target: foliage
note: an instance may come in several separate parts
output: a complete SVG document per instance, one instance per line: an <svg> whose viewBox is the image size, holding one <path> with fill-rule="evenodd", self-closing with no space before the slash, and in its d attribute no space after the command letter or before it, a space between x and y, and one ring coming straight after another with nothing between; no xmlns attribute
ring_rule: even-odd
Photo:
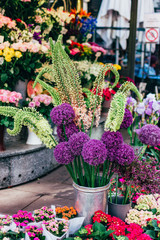
<svg viewBox="0 0 160 240"><path fill-rule="evenodd" d="M54 147L57 143L52 134L52 130L47 120L43 118L44 117L35 110L30 108L28 108L18 109L14 107L0 107L0 114L5 116L14 118L14 127L11 131L11 129L7 129L7 131L9 134L14 136L20 132L22 128L22 125L27 126L34 132L36 133L36 134L48 148L50 148Z"/></svg>

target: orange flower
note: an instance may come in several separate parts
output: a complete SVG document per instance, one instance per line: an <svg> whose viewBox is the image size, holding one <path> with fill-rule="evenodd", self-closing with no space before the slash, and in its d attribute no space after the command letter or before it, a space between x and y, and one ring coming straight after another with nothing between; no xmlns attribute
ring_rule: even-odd
<svg viewBox="0 0 160 240"><path fill-rule="evenodd" d="M91 14L91 12L87 13L86 11L81 8L81 9L78 15L79 15L80 18L85 17L89 17Z"/></svg>

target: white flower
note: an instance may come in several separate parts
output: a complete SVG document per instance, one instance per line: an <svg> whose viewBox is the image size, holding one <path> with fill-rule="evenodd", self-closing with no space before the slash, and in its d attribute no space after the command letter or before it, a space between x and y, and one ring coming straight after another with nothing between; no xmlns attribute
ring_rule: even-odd
<svg viewBox="0 0 160 240"><path fill-rule="evenodd" d="M4 237L3 240L10 240L10 238L8 238Z"/></svg>

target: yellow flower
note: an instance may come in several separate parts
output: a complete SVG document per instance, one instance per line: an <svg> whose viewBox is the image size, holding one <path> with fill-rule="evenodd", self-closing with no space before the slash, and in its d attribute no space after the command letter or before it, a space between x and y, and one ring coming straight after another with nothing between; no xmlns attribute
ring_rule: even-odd
<svg viewBox="0 0 160 240"><path fill-rule="evenodd" d="M113 65L116 69L117 71L120 70L121 70L121 66L117 64L113 64Z"/></svg>
<svg viewBox="0 0 160 240"><path fill-rule="evenodd" d="M12 59L10 55L8 53L5 57L5 59L7 62L11 62Z"/></svg>
<svg viewBox="0 0 160 240"><path fill-rule="evenodd" d="M22 57L22 53L19 51L15 51L15 57L18 58Z"/></svg>
<svg viewBox="0 0 160 240"><path fill-rule="evenodd" d="M13 48L9 48L9 53L11 57L14 57L15 53L14 49Z"/></svg>
<svg viewBox="0 0 160 240"><path fill-rule="evenodd" d="M9 49L9 48L10 47L5 47L3 51L3 56L9 55L8 54L10 50Z"/></svg>
<svg viewBox="0 0 160 240"><path fill-rule="evenodd" d="M0 55L3 55L3 53L1 49L0 50Z"/></svg>

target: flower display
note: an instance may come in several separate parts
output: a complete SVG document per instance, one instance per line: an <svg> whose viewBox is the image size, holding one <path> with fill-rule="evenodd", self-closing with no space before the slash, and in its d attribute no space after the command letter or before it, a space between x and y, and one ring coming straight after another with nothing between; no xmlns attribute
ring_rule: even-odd
<svg viewBox="0 0 160 240"><path fill-rule="evenodd" d="M43 225L44 224L46 229L51 233L56 236L60 237L65 233L67 232L69 227L68 220L63 219L61 220L52 220L45 222L47 221L43 221Z"/></svg>
<svg viewBox="0 0 160 240"><path fill-rule="evenodd" d="M45 220L45 221L55 218L55 216L53 210L54 209L48 208L45 206L42 207L42 208L34 210L34 213L33 211L35 220L37 222Z"/></svg>
<svg viewBox="0 0 160 240"><path fill-rule="evenodd" d="M61 164L68 164L72 162L73 162L74 158L74 156L70 149L68 142L62 142L60 143L55 147L54 152L54 156L57 162Z"/></svg>
<svg viewBox="0 0 160 240"><path fill-rule="evenodd" d="M56 207L55 212L56 210L56 217L61 218L68 220L76 217L77 216L77 212L75 208L71 207L63 206L65 207Z"/></svg>
<svg viewBox="0 0 160 240"><path fill-rule="evenodd" d="M52 121L53 121L53 123L59 126L59 125L63 124L65 125L69 123L73 122L73 120L75 117L75 113L73 109L69 104L65 103L62 104L52 109L50 116Z"/></svg>
<svg viewBox="0 0 160 240"><path fill-rule="evenodd" d="M125 111L123 121L120 128L127 128L132 124L133 120L132 113L127 109L125 109Z"/></svg>
<svg viewBox="0 0 160 240"><path fill-rule="evenodd" d="M107 151L105 146L102 142L102 141L94 139L92 139L88 141L83 145L82 154L82 156L85 162L89 163L91 165L96 166L100 164L103 164L106 159L107 155Z"/></svg>
<svg viewBox="0 0 160 240"><path fill-rule="evenodd" d="M25 234L17 228L16 228L13 230L12 230L5 228L1 228L0 231L0 235L2 240L24 240L25 236Z"/></svg>
<svg viewBox="0 0 160 240"><path fill-rule="evenodd" d="M73 154L79 156L77 155L81 155L82 150L83 146L86 142L90 140L89 136L85 133L81 132L77 132L79 133L74 133L69 139L68 143Z"/></svg>
<svg viewBox="0 0 160 240"><path fill-rule="evenodd" d="M16 105L14 106L18 106L19 100L23 98L22 97L21 93L13 91L12 92L8 90L2 89L0 89L0 103L1 101L3 105L4 103L8 104L10 103Z"/></svg>
<svg viewBox="0 0 160 240"><path fill-rule="evenodd" d="M148 124L144 126L140 129L137 129L136 132L137 133L140 140L143 144L154 146L156 147L156 146L160 145L160 128L157 126L152 124Z"/></svg>
<svg viewBox="0 0 160 240"><path fill-rule="evenodd" d="M43 228L38 228L37 226L31 225L33 226L26 226L25 229L25 233L27 233L31 240L44 240L45 239L42 234L43 234Z"/></svg>
<svg viewBox="0 0 160 240"><path fill-rule="evenodd" d="M22 227L27 226L28 223L30 222L34 222L35 219L34 218L31 212L23 211L24 210L20 210L16 213L18 214L13 214L13 220L17 226L18 226Z"/></svg>

